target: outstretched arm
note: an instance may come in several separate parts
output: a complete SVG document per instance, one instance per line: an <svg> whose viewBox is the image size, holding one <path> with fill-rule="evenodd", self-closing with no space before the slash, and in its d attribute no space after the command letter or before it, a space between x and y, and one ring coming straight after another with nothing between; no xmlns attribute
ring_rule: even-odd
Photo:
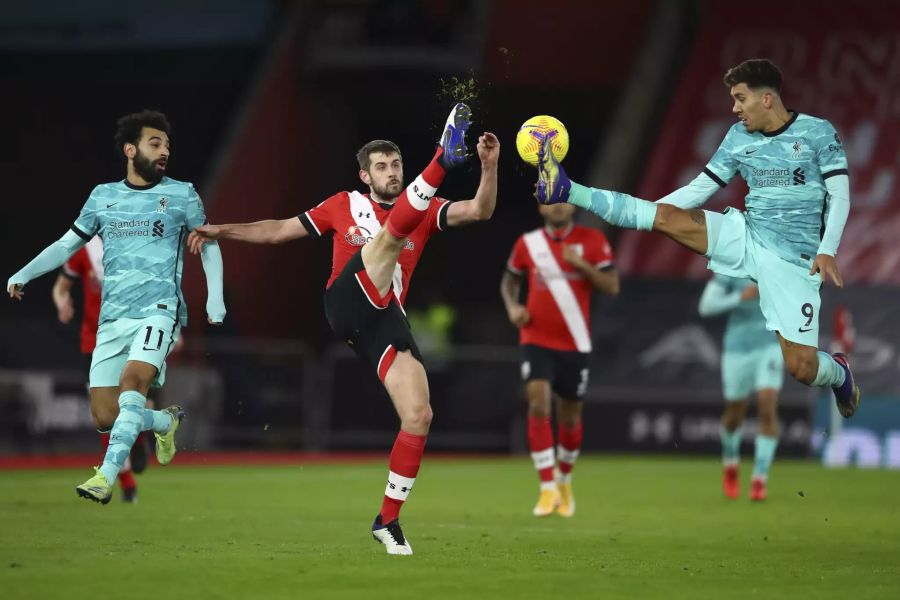
<svg viewBox="0 0 900 600"><path fill-rule="evenodd" d="M36 257L8 280L7 289L10 297L19 299L23 297L22 287L33 279L58 268L79 249L86 244L90 238L85 239L70 229L61 238L50 245Z"/></svg>
<svg viewBox="0 0 900 600"><path fill-rule="evenodd" d="M479 186L473 199L451 203L447 210L447 225L452 226L457 226L479 221L490 219L496 206L497 188L497 165L500 145L494 133L485 132L479 139L477 150L482 165L481 178Z"/></svg>
<svg viewBox="0 0 900 600"><path fill-rule="evenodd" d="M706 285L699 301L698 312L703 317L711 317L729 312L735 308L743 301L758 297L758 288L754 285L750 285L742 289L732 289L714 277Z"/></svg>
<svg viewBox="0 0 900 600"><path fill-rule="evenodd" d="M688 184L659 199L657 203L670 204L685 209L696 208L703 205L714 193L720 189L720 185L705 171L704 171Z"/></svg>
<svg viewBox="0 0 900 600"><path fill-rule="evenodd" d="M217 242L203 243L201 254L201 261L206 277L208 295L206 308L208 317L208 322L215 325L219 325L223 322L226 312L224 301L223 282L223 262L221 252Z"/></svg>
<svg viewBox="0 0 900 600"><path fill-rule="evenodd" d="M250 223L217 225L205 225L198 227L191 232L188 242L192 253L198 254L203 244L210 241L227 239L259 244L278 244L307 236L308 232L297 216L288 219L276 220L267 220Z"/></svg>

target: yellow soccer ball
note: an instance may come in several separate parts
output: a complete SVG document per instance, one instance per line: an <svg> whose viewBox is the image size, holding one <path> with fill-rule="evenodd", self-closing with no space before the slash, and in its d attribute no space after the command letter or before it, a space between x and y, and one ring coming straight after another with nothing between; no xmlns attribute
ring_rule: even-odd
<svg viewBox="0 0 900 600"><path fill-rule="evenodd" d="M557 161L562 161L568 152L569 146L569 137L566 129L562 122L555 118L547 115L540 115L531 118L524 122L517 133L516 146L520 157L527 163L533 166L537 166L538 154L541 145L546 136L551 136L551 146L553 154Z"/></svg>

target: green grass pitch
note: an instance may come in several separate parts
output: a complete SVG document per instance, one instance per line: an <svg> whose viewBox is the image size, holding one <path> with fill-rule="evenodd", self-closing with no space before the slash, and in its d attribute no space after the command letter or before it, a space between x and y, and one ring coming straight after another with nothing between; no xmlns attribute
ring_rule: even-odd
<svg viewBox="0 0 900 600"><path fill-rule="evenodd" d="M753 505L745 498L750 461L744 461L743 499L727 502L720 492L720 466L715 459L583 457L574 470L578 511L573 519L531 517L530 511L537 494L536 477L528 459L427 459L401 519L416 555L390 558L367 532L380 503L385 477L384 462L286 467L183 467L151 468L139 478L140 504L124 506L117 495L104 507L75 497L74 486L91 475L89 470L0 471L0 597L6 599L142 599L414 598L421 600L452 598L778 598L900 598L900 473L870 470L827 470L811 462L775 461L768 502Z"/></svg>

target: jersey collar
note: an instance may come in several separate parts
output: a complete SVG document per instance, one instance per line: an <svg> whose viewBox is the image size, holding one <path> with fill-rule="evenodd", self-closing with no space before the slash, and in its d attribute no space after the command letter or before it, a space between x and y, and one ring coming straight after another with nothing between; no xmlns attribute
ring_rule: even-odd
<svg viewBox="0 0 900 600"><path fill-rule="evenodd" d="M364 198L365 197L372 203L377 205L385 210L391 210L395 206L396 202L390 204L386 203L378 202L372 199L370 194L364 194Z"/></svg>
<svg viewBox="0 0 900 600"><path fill-rule="evenodd" d="M796 120L799 114L800 113L791 109L787 109L792 115L790 119L782 126L778 129L772 132L760 132L766 137L774 137L779 135L787 130Z"/></svg>
<svg viewBox="0 0 900 600"><path fill-rule="evenodd" d="M555 230L549 226L545 225L544 229L547 236L551 239L555 241L561 241L565 239L572 231L574 227L574 222L562 230ZM561 231L561 233L557 232Z"/></svg>
<svg viewBox="0 0 900 600"><path fill-rule="evenodd" d="M160 183L161 183L162 179L160 182L152 183L142 186L135 185L130 183L127 179L122 180L125 186L133 190L147 190L151 189Z"/></svg>

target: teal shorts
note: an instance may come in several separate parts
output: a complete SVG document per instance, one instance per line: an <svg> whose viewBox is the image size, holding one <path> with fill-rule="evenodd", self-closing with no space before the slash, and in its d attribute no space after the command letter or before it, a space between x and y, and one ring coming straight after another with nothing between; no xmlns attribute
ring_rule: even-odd
<svg viewBox="0 0 900 600"><path fill-rule="evenodd" d="M724 352L722 358L722 372L723 394L727 402L744 400L759 390L766 389L780 390L783 384L784 374L784 362L780 346L776 344L772 344L747 352Z"/></svg>
<svg viewBox="0 0 900 600"><path fill-rule="evenodd" d="M165 360L180 335L180 326L172 317L156 315L142 319L130 319L126 318L105 322L100 325L97 332L97 341L92 357L89 380L91 387L119 387L120 377L127 361L140 361L154 365L157 369L157 375L151 387L162 387L165 380Z"/></svg>
<svg viewBox="0 0 900 600"><path fill-rule="evenodd" d="M749 233L744 213L730 207L724 214L705 211L708 237L708 268L713 272L734 277L748 277L758 283L761 310L766 320L766 329L780 333L782 337L792 342L818 348L821 279L818 274L809 275L809 269L786 261L757 242Z"/></svg>

